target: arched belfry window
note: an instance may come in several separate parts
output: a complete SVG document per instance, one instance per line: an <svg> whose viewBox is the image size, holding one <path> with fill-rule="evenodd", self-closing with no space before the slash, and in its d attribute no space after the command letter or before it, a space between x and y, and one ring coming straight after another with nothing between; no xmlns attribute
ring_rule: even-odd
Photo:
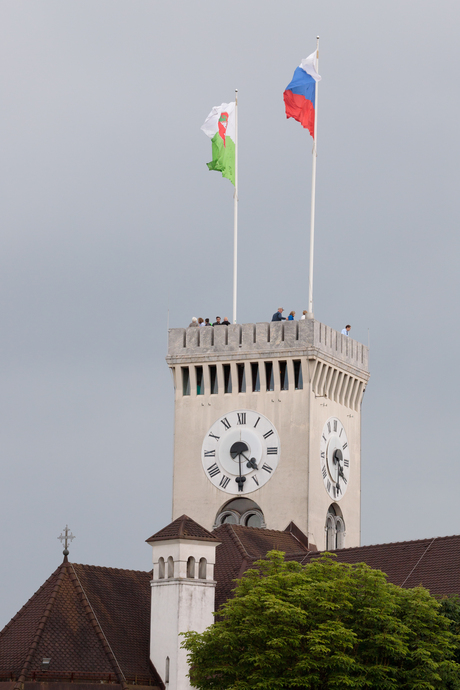
<svg viewBox="0 0 460 690"><path fill-rule="evenodd" d="M337 504L331 504L329 507L326 518L325 530L326 536L326 550L332 551L333 550L344 548L345 544L345 524L341 510Z"/></svg>
<svg viewBox="0 0 460 690"><path fill-rule="evenodd" d="M173 578L174 576L174 562L172 557L170 555L167 560L167 577L169 578Z"/></svg>
<svg viewBox="0 0 460 690"><path fill-rule="evenodd" d="M207 577L207 562L206 558L202 557L199 562L199 576L198 574L199 579L206 579Z"/></svg>
<svg viewBox="0 0 460 690"><path fill-rule="evenodd" d="M214 527L224 524L238 524L250 527L266 528L266 525L262 511L258 505L252 500L245 498L237 498L229 501L221 507L217 514Z"/></svg>
<svg viewBox="0 0 460 690"><path fill-rule="evenodd" d="M196 564L195 558L191 556L191 557L188 558L187 563L187 578L195 578L195 562Z"/></svg>
<svg viewBox="0 0 460 690"><path fill-rule="evenodd" d="M158 578L161 579L165 578L165 562L163 557L160 557L158 563L159 570L158 573Z"/></svg>

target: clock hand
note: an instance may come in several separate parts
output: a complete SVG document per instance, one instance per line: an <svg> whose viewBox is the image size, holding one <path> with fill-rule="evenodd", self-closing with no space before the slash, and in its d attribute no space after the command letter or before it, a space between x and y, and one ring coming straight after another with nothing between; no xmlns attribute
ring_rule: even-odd
<svg viewBox="0 0 460 690"><path fill-rule="evenodd" d="M238 453L239 465L239 476L235 478L236 483L237 481L238 487L238 491L243 491L243 485L246 480L246 479L243 475L242 477L241 468L241 454L243 453Z"/></svg>
<svg viewBox="0 0 460 690"><path fill-rule="evenodd" d="M247 467L250 468L257 469L257 462L255 458L250 458L250 459L242 453L243 456L247 462Z"/></svg>

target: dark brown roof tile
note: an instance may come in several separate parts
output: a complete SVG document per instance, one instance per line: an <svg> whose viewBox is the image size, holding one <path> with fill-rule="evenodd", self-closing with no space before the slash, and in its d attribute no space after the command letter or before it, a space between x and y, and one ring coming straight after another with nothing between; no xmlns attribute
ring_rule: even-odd
<svg viewBox="0 0 460 690"><path fill-rule="evenodd" d="M218 539L210 532L193 520L184 514L148 539L147 538L147 543L163 540L178 539L176 538L206 541L218 542Z"/></svg>

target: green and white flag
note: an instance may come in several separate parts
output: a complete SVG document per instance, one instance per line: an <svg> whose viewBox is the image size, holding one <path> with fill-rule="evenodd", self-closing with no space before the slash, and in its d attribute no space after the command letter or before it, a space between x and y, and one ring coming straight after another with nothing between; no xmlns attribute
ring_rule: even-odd
<svg viewBox="0 0 460 690"><path fill-rule="evenodd" d="M204 132L212 141L212 161L207 164L209 170L214 170L219 171L235 185L235 102L230 103L224 103L219 106L214 106L201 128Z"/></svg>

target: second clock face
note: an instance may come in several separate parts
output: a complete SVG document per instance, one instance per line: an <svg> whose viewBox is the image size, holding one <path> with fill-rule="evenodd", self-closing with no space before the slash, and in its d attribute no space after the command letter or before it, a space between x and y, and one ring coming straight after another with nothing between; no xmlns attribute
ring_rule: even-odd
<svg viewBox="0 0 460 690"><path fill-rule="evenodd" d="M271 478L278 465L280 454L280 440L274 425L264 416L252 410L237 410L228 413L213 424L205 436L202 447L202 463L205 474L215 487L229 494L242 496L257 490Z"/></svg>
<svg viewBox="0 0 460 690"><path fill-rule="evenodd" d="M340 500L344 494L348 485L350 469L350 454L347 437L343 425L337 417L331 417L326 422L323 428L320 444L320 459L322 476L325 488L329 495L336 500Z"/></svg>

